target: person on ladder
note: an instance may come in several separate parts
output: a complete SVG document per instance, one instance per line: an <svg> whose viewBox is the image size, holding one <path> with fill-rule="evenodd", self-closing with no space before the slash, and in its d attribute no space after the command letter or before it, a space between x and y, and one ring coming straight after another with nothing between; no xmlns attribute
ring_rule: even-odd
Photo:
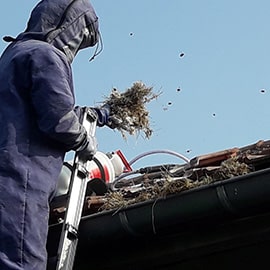
<svg viewBox="0 0 270 270"><path fill-rule="evenodd" d="M89 0L42 0L33 8L25 31L21 33L15 38L7 36L3 39L10 43L1 56L0 61L0 124L1 128L0 139L0 270L45 270L47 261L46 243L48 227L49 209L49 203L55 191L57 180L63 164L65 153L71 150L77 151L87 158L95 154L97 146L96 138L88 135L81 122L81 117L85 108L75 106L74 93L71 64L74 58L81 49L97 46L94 57L97 53L97 49L100 42L100 36L97 16ZM93 108L98 116L98 126L108 125L109 113L109 108Z"/></svg>

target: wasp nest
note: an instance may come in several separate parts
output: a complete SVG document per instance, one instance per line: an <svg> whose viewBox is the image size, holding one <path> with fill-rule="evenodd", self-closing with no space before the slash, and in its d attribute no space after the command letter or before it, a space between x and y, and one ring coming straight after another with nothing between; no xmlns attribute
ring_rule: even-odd
<svg viewBox="0 0 270 270"><path fill-rule="evenodd" d="M143 132L146 138L150 138L153 132L150 126L149 113L145 105L152 100L157 98L161 93L155 94L152 87L147 87L144 83L140 82L135 82L132 86L122 93L114 88L111 93L110 96L105 99L104 104L110 106L112 120L114 128L121 132L122 136L126 139L126 134L135 135L141 132Z"/></svg>

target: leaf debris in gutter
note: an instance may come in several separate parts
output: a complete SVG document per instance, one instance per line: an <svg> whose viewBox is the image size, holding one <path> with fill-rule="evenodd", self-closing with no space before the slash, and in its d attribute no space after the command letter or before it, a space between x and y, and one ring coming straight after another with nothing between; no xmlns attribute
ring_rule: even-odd
<svg viewBox="0 0 270 270"><path fill-rule="evenodd" d="M136 176L127 175L116 181L115 185L110 185L110 191L102 195L97 196L94 192L86 195L86 200L83 215L87 215L108 210L113 210L117 211L130 205L166 197L172 194L178 194L184 191L207 185L224 180L228 180L235 177L270 168L270 141L264 141L260 140L257 143L240 148L229 149L196 157L186 164L164 164L157 166L152 166L140 169ZM65 210L65 197L59 201L57 199L51 206L51 210L50 222L54 223L63 218Z"/></svg>
<svg viewBox="0 0 270 270"><path fill-rule="evenodd" d="M200 169L201 176L198 176L197 171L199 169L192 170L188 172L183 169L179 176L176 176L169 172L167 173L162 172L158 178L151 179L151 174L146 174L141 177L141 181L139 184L130 186L123 186L116 191L105 193L104 202L99 211L117 209L137 203L164 197L197 187L215 182L250 173L252 171L251 167L244 163L239 161L235 156L224 161L220 165L209 170L205 169Z"/></svg>

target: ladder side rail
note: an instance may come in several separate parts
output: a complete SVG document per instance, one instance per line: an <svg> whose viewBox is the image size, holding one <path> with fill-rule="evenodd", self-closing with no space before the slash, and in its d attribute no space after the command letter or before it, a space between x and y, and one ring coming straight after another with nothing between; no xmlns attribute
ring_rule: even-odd
<svg viewBox="0 0 270 270"><path fill-rule="evenodd" d="M74 262L78 240L78 230L81 217L84 205L85 199L86 190L88 181L88 173L86 169L86 162L82 161L76 152L73 162L73 170L70 183L69 189L69 193L66 211L61 233L58 249L57 258L57 263L56 270L72 270ZM91 109L85 111L82 125L86 128L87 132L93 136L95 135L96 123L96 116Z"/></svg>

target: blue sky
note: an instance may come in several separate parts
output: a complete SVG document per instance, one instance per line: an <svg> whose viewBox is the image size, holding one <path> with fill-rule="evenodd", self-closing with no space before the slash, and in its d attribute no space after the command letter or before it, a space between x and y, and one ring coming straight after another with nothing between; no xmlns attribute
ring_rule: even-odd
<svg viewBox="0 0 270 270"><path fill-rule="evenodd" d="M150 115L151 126L154 132L149 141L140 135L136 137L129 136L125 141L118 132L105 128L98 129L97 136L100 151L108 152L120 149L129 161L143 153L164 149L177 152L189 158L229 148L240 147L254 143L261 139L269 140L270 98L270 19L269 14L270 2L266 0L233 0L220 1L212 0L139 0L135 1L123 0L93 0L92 3L100 20L100 28L104 45L102 53L92 62L87 62L93 53L93 49L87 49L79 53L73 64L74 80L78 105L96 105L108 95L113 87L123 92L136 81L142 81L157 92L162 91L162 96L147 105ZM0 14L1 19L0 36L9 35L15 36L24 30L31 10L38 1L9 0L2 3ZM156 154L141 159L133 165L136 167L167 163L183 162L175 156L163 154ZM0 52L8 45L0 41ZM181 58L180 53L185 53Z"/></svg>

